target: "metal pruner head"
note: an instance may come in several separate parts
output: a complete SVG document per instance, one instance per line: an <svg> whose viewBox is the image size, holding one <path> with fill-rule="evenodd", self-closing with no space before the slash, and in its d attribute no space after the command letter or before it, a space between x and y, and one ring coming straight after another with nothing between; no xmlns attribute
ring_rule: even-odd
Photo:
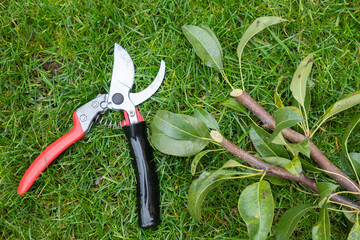
<svg viewBox="0 0 360 240"><path fill-rule="evenodd" d="M160 68L157 75L154 80L147 88L142 91L138 93L131 93L130 91L133 85L135 76L134 64L130 56L126 50L119 45L115 43L114 56L114 61L112 77L109 94L108 95L107 104L108 108L115 110L124 110L128 114L130 123L134 123L138 122L135 105L136 106L140 104L149 98L157 91L161 84L164 78L165 72L165 62L161 60Z"/></svg>

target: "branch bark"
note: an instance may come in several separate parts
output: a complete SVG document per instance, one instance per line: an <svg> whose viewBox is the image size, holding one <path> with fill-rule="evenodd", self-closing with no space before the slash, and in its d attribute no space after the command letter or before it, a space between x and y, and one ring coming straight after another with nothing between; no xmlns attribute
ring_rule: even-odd
<svg viewBox="0 0 360 240"><path fill-rule="evenodd" d="M267 175L268 175L280 178L299 183L303 185L311 190L316 193L319 193L315 181L309 178L302 173L298 176L292 174L285 169L280 167L275 166L265 162L249 153L245 151L231 142L218 132L213 130L211 133L211 137L224 148L230 153L236 157L244 161L253 167L265 171ZM353 208L360 211L360 204L351 200L339 195L335 195L330 198L330 200L344 206L348 208Z"/></svg>
<svg viewBox="0 0 360 240"><path fill-rule="evenodd" d="M310 156L322 169L326 171L326 174L332 178L342 186L349 191L354 192L360 192L360 188L358 184L349 177L333 164L317 147L309 138L311 147L311 152ZM235 89L229 94L233 97L249 110L262 121L264 125L263 127L269 129L274 130L276 126L274 118L262 107L247 93L244 91L239 89ZM307 137L291 129L287 128L282 131L282 135L288 140L293 143L298 143L302 141ZM360 196L356 194L355 196L360 199Z"/></svg>

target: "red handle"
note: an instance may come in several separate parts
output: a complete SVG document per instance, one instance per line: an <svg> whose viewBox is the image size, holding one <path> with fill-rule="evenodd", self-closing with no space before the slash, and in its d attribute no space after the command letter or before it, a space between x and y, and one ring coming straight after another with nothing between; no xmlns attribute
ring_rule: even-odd
<svg viewBox="0 0 360 240"><path fill-rule="evenodd" d="M80 139L85 135L83 131L76 113L75 111L73 114L73 122L74 126L69 132L54 142L50 145L38 156L27 170L21 180L18 188L17 193L21 195L25 194L39 176L52 161L61 153L72 144Z"/></svg>

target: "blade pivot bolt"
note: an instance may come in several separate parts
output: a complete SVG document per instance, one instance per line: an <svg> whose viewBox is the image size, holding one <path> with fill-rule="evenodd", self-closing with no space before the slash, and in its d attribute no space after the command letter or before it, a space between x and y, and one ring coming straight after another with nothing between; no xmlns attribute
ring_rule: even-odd
<svg viewBox="0 0 360 240"><path fill-rule="evenodd" d="M115 104L119 105L124 101L124 97L121 93L117 93L113 95L112 100Z"/></svg>

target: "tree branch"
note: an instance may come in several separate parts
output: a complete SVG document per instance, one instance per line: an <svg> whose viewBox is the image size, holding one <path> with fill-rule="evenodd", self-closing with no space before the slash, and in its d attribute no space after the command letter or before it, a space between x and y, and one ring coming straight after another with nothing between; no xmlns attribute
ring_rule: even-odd
<svg viewBox="0 0 360 240"><path fill-rule="evenodd" d="M311 147L311 152L310 156L322 169L326 170L326 174L328 175L346 189L352 192L360 192L360 188L358 184L349 177L338 168L316 147L309 138ZM248 109L264 123L263 127L269 129L274 130L276 126L274 118L262 107L247 93L244 91L239 89L235 89L229 94L236 99L244 106ZM287 128L281 132L283 136L291 142L296 143L303 141L307 137L289 128ZM360 196L356 194L355 196L360 199Z"/></svg>
<svg viewBox="0 0 360 240"><path fill-rule="evenodd" d="M313 192L318 193L318 190L315 181L307 177L302 173L298 176L292 174L285 169L280 167L275 166L267 163L247 152L242 149L231 142L223 136L217 131L211 131L211 137L224 148L230 153L236 157L244 161L253 167L259 169L264 170L266 173L268 175L280 178L299 183L312 190ZM360 211L360 204L352 201L342 196L338 195L335 195L330 198L330 200L344 206L348 208L353 208Z"/></svg>

